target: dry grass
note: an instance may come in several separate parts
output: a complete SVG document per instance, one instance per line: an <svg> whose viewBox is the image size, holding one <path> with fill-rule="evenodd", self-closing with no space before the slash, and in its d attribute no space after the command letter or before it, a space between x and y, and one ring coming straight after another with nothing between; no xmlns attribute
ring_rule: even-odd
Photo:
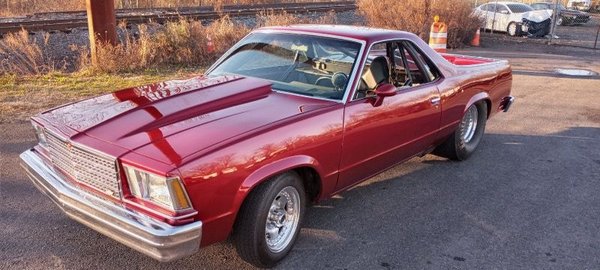
<svg viewBox="0 0 600 270"><path fill-rule="evenodd" d="M95 72L111 73L128 72L161 66L204 66L211 63L244 36L252 30L244 25L235 24L227 15L205 26L198 21L191 21L184 19L166 24L155 33L150 34L146 25L140 25L139 34L136 38L121 24L121 29L125 34L122 42L115 46L108 44L97 44L97 55L100 60L96 65L91 62L87 48L82 50L80 65L80 69ZM310 20L286 13L278 13L271 11L265 11L257 15L257 25L260 27L264 26L287 25L301 23L335 23L335 13L328 13L315 20ZM208 50L208 41L210 37L214 47L213 51Z"/></svg>
<svg viewBox="0 0 600 270"><path fill-rule="evenodd" d="M0 16L19 16L36 13L45 12L70 11L85 10L85 0L0 0ZM214 6L216 10L220 9L223 5L244 4L265 4L291 2L314 2L317 0L226 0L115 0L115 8L143 8L166 7L170 8L202 6Z"/></svg>
<svg viewBox="0 0 600 270"><path fill-rule="evenodd" d="M209 26L205 28L205 34L201 37L210 37L214 45L214 52L205 54L207 58L205 61L212 63L217 57L221 55L241 39L249 33L253 29L251 29L244 25L236 24L227 16L226 16L210 24Z"/></svg>
<svg viewBox="0 0 600 270"><path fill-rule="evenodd" d="M37 40L35 38L31 38L26 30L19 31L21 32L7 34L4 38L0 40L0 74L8 74L6 73L21 75L46 73L54 70L54 62L50 59L39 45ZM42 44L47 44L48 39L48 35L45 35Z"/></svg>
<svg viewBox="0 0 600 270"><path fill-rule="evenodd" d="M88 47L81 47L71 46L71 50L79 51L79 57L76 71L89 73L110 73L133 72L150 68L167 67L194 67L205 66L213 62L230 47L251 31L249 27L235 23L226 15L205 26L199 21L183 19L163 25L139 25L138 30L134 33L126 27L125 23L120 23L121 42L116 45L101 43L96 45L96 50L98 59L97 63L92 63ZM47 38L40 42L30 37L25 30L15 34L10 34L0 41L0 74L11 74L22 75L43 74L54 71L61 71L44 51ZM257 17L257 27L303 23L332 24L336 22L336 17L334 12L327 13L317 18L309 19L286 13L287 12L262 11ZM208 42L209 38L213 44L213 49L209 50Z"/></svg>
<svg viewBox="0 0 600 270"><path fill-rule="evenodd" d="M434 15L439 15L442 21L448 25L448 47L453 48L459 47L471 40L475 32L482 24L481 20L472 14L473 6L468 1L460 0L451 0L439 1L429 0L417 1L415 0L406 2L401 5L395 0L381 0L377 1L365 0L358 0L359 12L364 15L369 25L375 27L402 30L415 33L423 39L428 40L429 31Z"/></svg>
<svg viewBox="0 0 600 270"><path fill-rule="evenodd" d="M257 27L274 26L285 26L295 24L336 24L336 13L332 11L324 14L317 19L312 19L305 17L296 16L288 13L284 11L282 12L276 12L272 10L266 10L259 13L256 17L257 23Z"/></svg>
<svg viewBox="0 0 600 270"><path fill-rule="evenodd" d="M538 2L555 2L555 0L550 1L530 0L513 0L510 2L516 2L530 5L531 4ZM479 5L492 2L494 2L497 0L482 0L474 1L476 0L472 0L470 1L473 6L476 4ZM559 0L559 3L564 4L562 5L567 6L568 0Z"/></svg>
<svg viewBox="0 0 600 270"><path fill-rule="evenodd" d="M102 60L95 64L90 61L88 49L83 49L80 58L80 69L95 72L111 73L128 72L162 66L200 66L207 65L250 31L246 26L234 24L229 17L225 16L213 22L207 26L203 26L199 21L191 21L184 19L174 22L169 22L154 33L149 33L147 25L140 25L137 38L123 25L119 26L125 34L122 42L115 46L108 44L97 44L97 57ZM208 41L209 37L214 45L214 51L208 50Z"/></svg>

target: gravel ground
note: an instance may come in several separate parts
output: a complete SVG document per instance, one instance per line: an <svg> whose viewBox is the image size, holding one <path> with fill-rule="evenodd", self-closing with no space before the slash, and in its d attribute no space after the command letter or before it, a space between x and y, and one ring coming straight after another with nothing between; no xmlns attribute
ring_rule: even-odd
<svg viewBox="0 0 600 270"><path fill-rule="evenodd" d="M552 72L556 67L584 68L600 71L600 54L595 51L485 38L481 47L455 51L459 53L509 59L514 67L513 95L518 99L510 112L500 114L488 122L486 133L478 150L467 162L452 162L429 155L395 167L332 199L310 208L299 239L293 251L277 268L285 269L596 269L600 264L600 196L600 106L600 78L565 78ZM246 269L250 267L238 258L230 242L216 244L201 250L198 254L172 263L159 263L121 245L67 218L45 197L36 190L18 167L18 154L34 144L33 132L26 120L16 123L0 125L0 232L0 269Z"/></svg>
<svg viewBox="0 0 600 270"><path fill-rule="evenodd" d="M600 14L596 14L592 16L590 21L582 25L578 25L556 26L555 34L558 38L552 41L557 44L576 46L580 46L582 47L593 48L595 44L599 50L600 48L600 38L599 34L600 26Z"/></svg>

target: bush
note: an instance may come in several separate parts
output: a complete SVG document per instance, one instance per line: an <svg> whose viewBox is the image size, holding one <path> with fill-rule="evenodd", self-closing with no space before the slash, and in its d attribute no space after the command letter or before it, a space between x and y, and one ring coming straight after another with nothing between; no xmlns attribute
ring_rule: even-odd
<svg viewBox="0 0 600 270"><path fill-rule="evenodd" d="M122 42L116 45L101 43L96 46L98 63L92 63L87 48L81 48L80 69L86 69L90 71L110 73L125 71L132 71L164 65L179 66L196 66L208 64L215 60L217 56L223 53L236 42L248 33L250 29L244 26L235 24L226 16L213 22L207 26L203 26L199 21L191 21L184 19L174 22L169 22L164 26L153 25L157 30L152 33L148 30L150 26L140 24L137 36L133 34L122 24L120 28L123 35ZM208 37L212 40L214 47L213 51L208 50Z"/></svg>
<svg viewBox="0 0 600 270"><path fill-rule="evenodd" d="M249 27L232 21L228 16L224 16L204 26L200 21L187 20L183 18L174 22L169 22L164 25L152 24L140 24L135 32L128 29L126 23L120 23L119 28L120 42L115 45L104 43L96 44L97 64L91 61L90 52L87 46L79 47L72 45L70 49L79 52L78 71L90 72L111 73L128 72L164 66L191 67L204 66L214 62L218 57L251 31ZM19 74L42 74L54 70L54 66L43 50L44 46L40 47L35 39L30 38L27 31L23 31L17 34L8 34L0 43L0 73ZM306 23L335 23L336 19L335 13L331 12L323 15L312 20L283 12L263 11L257 17L257 27ZM213 44L214 50L208 50L209 37Z"/></svg>
<svg viewBox="0 0 600 270"><path fill-rule="evenodd" d="M436 1L432 0L414 1L404 1L401 3L395 0L381 0L377 1L365 0L359 0L358 3L359 12L364 16L369 26L383 28L407 31L416 34L424 40L428 42L430 27L436 14L440 16L440 21L445 22L448 26L448 47L455 48L468 44L473 37L476 31L483 23L481 19L472 14L473 9L470 1L458 0L454 0Z"/></svg>
<svg viewBox="0 0 600 270"><path fill-rule="evenodd" d="M125 24L121 24L119 32L123 33L122 41L118 45L100 44L96 45L97 57L101 60L97 63L91 63L88 48L81 48L80 63L80 69L95 72L111 73L127 71L127 72L164 65L179 66L198 66L210 64L252 30L244 25L234 23L227 15L205 26L198 21L192 21L184 19L174 22L168 22L164 27L156 25L151 26L143 25L138 26L139 32L136 36L128 30ZM296 24L301 23L310 23L309 19L302 18L285 12L279 13L272 11L263 11L257 17L257 27L267 26ZM316 19L312 23L335 23L335 13L331 12ZM214 47L214 51L209 51L207 44L210 37ZM148 28L156 29L152 34Z"/></svg>
<svg viewBox="0 0 600 270"><path fill-rule="evenodd" d="M50 57L46 54L38 44L38 41L34 38L30 38L28 31L22 30L19 32L6 34L4 38L0 40L0 74L9 74L22 75L46 73L54 70L54 63ZM44 45L47 43L49 36L46 34L43 41Z"/></svg>

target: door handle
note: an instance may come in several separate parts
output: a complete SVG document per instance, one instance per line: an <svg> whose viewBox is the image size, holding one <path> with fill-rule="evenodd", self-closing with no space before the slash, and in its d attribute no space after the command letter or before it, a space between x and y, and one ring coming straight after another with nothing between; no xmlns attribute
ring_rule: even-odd
<svg viewBox="0 0 600 270"><path fill-rule="evenodd" d="M436 106L440 104L441 100L441 98L439 97L435 97L430 99L431 103L431 104Z"/></svg>

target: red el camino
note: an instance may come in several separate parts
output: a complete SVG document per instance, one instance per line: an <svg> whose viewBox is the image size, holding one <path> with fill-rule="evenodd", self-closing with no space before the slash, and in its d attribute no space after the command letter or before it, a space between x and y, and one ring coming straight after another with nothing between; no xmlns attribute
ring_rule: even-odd
<svg viewBox="0 0 600 270"><path fill-rule="evenodd" d="M497 112L508 110L514 99L510 95L512 76L508 61L436 53L414 34L404 32L360 27L303 25L297 26L262 28L251 33L227 52L201 77L160 83L128 89L55 108L33 117L32 122L39 141L35 147L21 154L22 165L34 184L54 201L70 217L111 238L160 261L168 261L195 253L200 247L224 240L232 234L239 256L257 266L272 266L290 252L297 237L309 203L325 199L414 156L432 153L456 160L465 160L474 152L484 133L486 121Z"/></svg>

